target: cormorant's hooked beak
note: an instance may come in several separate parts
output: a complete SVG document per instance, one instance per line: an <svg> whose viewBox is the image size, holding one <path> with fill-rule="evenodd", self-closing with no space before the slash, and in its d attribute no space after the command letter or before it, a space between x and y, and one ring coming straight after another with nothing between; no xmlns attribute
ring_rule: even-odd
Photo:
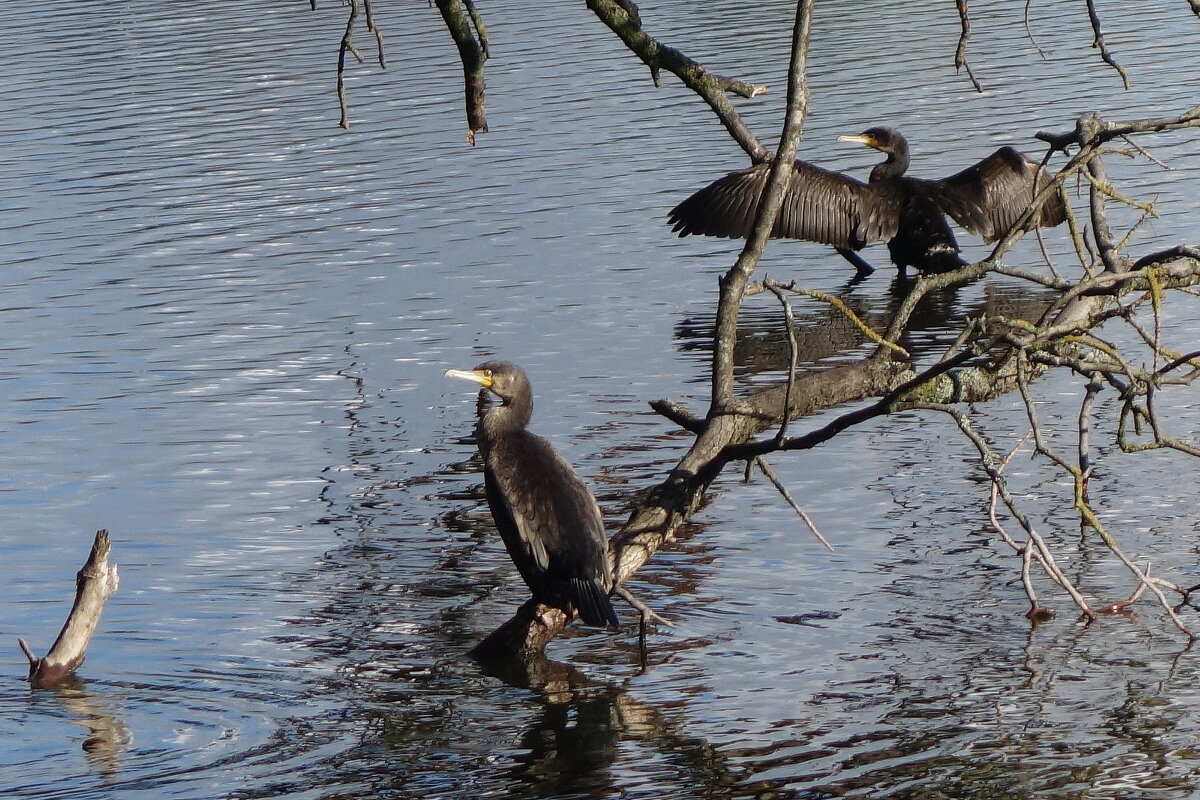
<svg viewBox="0 0 1200 800"><path fill-rule="evenodd" d="M444 377L463 379L476 383L486 389L491 389L493 384L493 378L490 370L471 370L449 369L444 373Z"/></svg>
<svg viewBox="0 0 1200 800"><path fill-rule="evenodd" d="M865 134L857 134L855 135L841 135L837 137L837 141L842 142L850 142L865 145L879 150L879 142L875 137Z"/></svg>

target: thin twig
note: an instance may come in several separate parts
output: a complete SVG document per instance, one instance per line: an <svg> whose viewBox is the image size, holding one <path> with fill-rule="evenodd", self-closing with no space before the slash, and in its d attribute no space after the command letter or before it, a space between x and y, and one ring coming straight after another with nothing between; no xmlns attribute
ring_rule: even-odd
<svg viewBox="0 0 1200 800"><path fill-rule="evenodd" d="M619 585L612 591L626 601L642 615L644 624L646 619L674 628L674 624L660 615L630 592L627 587L623 585Z"/></svg>
<svg viewBox="0 0 1200 800"><path fill-rule="evenodd" d="M352 43L352 37L355 21L359 12L358 0L348 0L350 8L349 15L339 48L336 77L336 88L341 114L339 124L344 130L350 127L344 77L346 52L350 52L361 64L363 59Z"/></svg>
<svg viewBox="0 0 1200 800"><path fill-rule="evenodd" d="M788 291L815 299L827 303L842 314L869 340L894 352L902 358L908 358L910 355L908 351L894 342L886 339L868 325L838 297L825 292L800 286L794 281L784 284L765 277L760 286L778 296L780 291ZM747 294L752 294L756 285L747 286Z"/></svg>
<svg viewBox="0 0 1200 800"><path fill-rule="evenodd" d="M940 411L952 417L964 434L975 446L980 455L981 463L1010 513L1025 532L1037 551L1036 555L1048 575L1065 590L1088 620L1095 620L1095 613L1079 591L1058 566L1051 550L1012 495L1003 476L996 468L997 460L990 447L974 427L966 413L952 406L931 404L922 407Z"/></svg>
<svg viewBox="0 0 1200 800"><path fill-rule="evenodd" d="M1090 418L1095 399L1103 387L1100 378L1100 373L1094 372L1085 386L1085 395L1081 404L1078 422L1079 431L1078 442L1078 466L1080 479L1083 483L1083 493L1086 500L1089 480L1091 476L1092 468L1090 460L1090 438L1091 422Z"/></svg>
<svg viewBox="0 0 1200 800"><path fill-rule="evenodd" d="M798 364L798 349L799 345L795 327L795 320L792 307L780 288L772 282L764 280L764 284L777 298L783 307L785 316L785 322L789 345L789 365L785 397L789 400L785 407L785 411L781 416L780 426L776 436L776 441L780 442L785 439L788 425L791 416L790 405L790 399L793 395L795 385L796 371Z"/></svg>
<svg viewBox="0 0 1200 800"><path fill-rule="evenodd" d="M1042 60L1047 60L1047 56L1034 37L1030 23L1030 11L1033 0L1026 0L1024 7L1024 12L1023 16L1024 28L1028 38L1037 51Z"/></svg>
<svg viewBox="0 0 1200 800"><path fill-rule="evenodd" d="M386 69L387 66L383 43L383 36L381 30L375 21L371 7L370 0L363 0L366 22L368 31L374 34L377 45L377 56L379 64L382 69Z"/></svg>
<svg viewBox="0 0 1200 800"><path fill-rule="evenodd" d="M828 551L833 552L834 548L818 529L810 517L798 504L787 489L778 478L771 467L762 456L757 456L752 462L748 461L748 465L752 463L757 464L763 473L798 515L817 539Z"/></svg>
<svg viewBox="0 0 1200 800"><path fill-rule="evenodd" d="M1087 0L1088 15L1094 35L1093 46L1099 49L1103 61L1115 69L1121 77L1125 91L1130 89L1130 82L1126 71L1114 58L1108 48L1101 29L1101 24L1094 0Z"/></svg>
<svg viewBox="0 0 1200 800"><path fill-rule="evenodd" d="M977 92L982 93L983 89L973 72L967 60L966 55L967 44L970 37L971 27L968 9L967 0L956 0L960 21L960 34L956 49L954 62L956 70L964 69Z"/></svg>

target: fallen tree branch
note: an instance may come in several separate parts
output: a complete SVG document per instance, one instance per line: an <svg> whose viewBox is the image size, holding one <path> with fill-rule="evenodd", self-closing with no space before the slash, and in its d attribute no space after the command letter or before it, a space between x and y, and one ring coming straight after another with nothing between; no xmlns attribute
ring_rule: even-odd
<svg viewBox="0 0 1200 800"><path fill-rule="evenodd" d="M650 490L610 542L616 584L625 583L662 546L673 539L681 523L699 507L710 484L731 460L749 461L776 450L812 448L856 424L900 410L922 408L947 412L978 449L993 484L993 519L998 498L1027 535L1024 546L1001 534L1023 557L1022 575L1035 619L1049 613L1039 605L1028 572L1035 561L1069 595L1086 618L1094 620L1095 612L1056 563L1054 554L1009 491L994 455L962 407L1019 390L1054 366L1067 367L1090 378L1098 375L1125 396L1146 396L1146 409L1131 408L1127 417L1153 419L1150 393L1158 384L1113 348L1090 332L1095 325L1128 315L1139 302L1120 304L1132 292L1160 293L1200 281L1195 248L1173 248L1135 261L1121 254L1122 245L1110 231L1105 213L1108 183L1100 157L1107 140L1134 132L1162 131L1200 126L1200 106L1176 118L1108 124L1093 114L1080 117L1070 134L1043 134L1055 149L1079 148L985 260L953 271L914 280L882 335L875 333L876 351L861 361L817 373L799 374L790 366L787 383L744 398L736 394L733 367L739 308L753 289L801 291L765 280L757 287L749 282L772 226L782 196L780 176L792 162L806 103L803 70L812 0L800 3L793 39L793 60L789 74L788 115L754 226L735 265L722 277L713 342L711 405L703 420L664 400L654 408L698 436L664 482ZM1090 249L1076 227L1072 228L1084 274L1076 284L1057 278L1036 278L1032 284L1059 292L1034 322L990 315L968 320L961 335L936 364L917 369L897 346L924 297L934 292L949 291L999 268L999 258L1036 222L1039 206L1062 189L1069 176L1086 173L1090 195ZM564 612L529 602L471 652L478 658L538 652L571 620ZM879 398L809 433L788 436L782 421L848 402ZM611 0L612 11L640 33L640 24L626 2ZM1122 558L1149 590L1164 585ZM780 435L758 440L753 438L779 424ZM1086 463L1069 464L1060 456L1057 461L1082 474ZM1081 442L1075 461L1086 461L1086 442ZM1036 426L1032 396L1025 395L1032 423ZM607 0L589 0L589 8L609 5ZM1188 362L1169 355L1174 370ZM1152 333L1151 348L1167 353ZM1045 441L1039 441L1040 452L1054 454ZM1026 279L1019 270L1006 273Z"/></svg>

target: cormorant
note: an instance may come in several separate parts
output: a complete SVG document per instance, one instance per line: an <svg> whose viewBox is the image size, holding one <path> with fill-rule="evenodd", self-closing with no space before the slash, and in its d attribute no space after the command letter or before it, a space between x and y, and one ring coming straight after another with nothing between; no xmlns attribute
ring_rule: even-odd
<svg viewBox="0 0 1200 800"><path fill-rule="evenodd" d="M493 519L512 560L537 601L566 610L574 607L584 624L601 627L619 625L609 597L613 584L602 517L595 499L567 461L546 440L526 430L532 411L532 390L527 376L520 367L507 361L488 361L471 370L448 369L444 376L474 381L499 398L501 403L481 411L475 434L483 460L486 494Z"/></svg>
<svg viewBox="0 0 1200 800"><path fill-rule="evenodd" d="M813 241L832 245L865 272L870 267L852 252L878 240L887 242L892 260L903 275L909 265L924 273L944 272L966 264L945 215L953 217L962 227L989 243L1001 237L1022 214L1036 193L1051 182L1046 170L1011 147L1004 147L967 169L940 181L905 177L909 162L908 143L897 130L886 127L873 127L856 136L840 136L837 140L861 143L887 154L887 159L873 168L867 182L796 160L771 237ZM770 169L769 161L729 174L690 196L670 211L669 222L681 237L691 234L743 238L749 234ZM1065 220L1065 210L1060 196L1053 197L1040 209L1039 225L1051 228Z"/></svg>

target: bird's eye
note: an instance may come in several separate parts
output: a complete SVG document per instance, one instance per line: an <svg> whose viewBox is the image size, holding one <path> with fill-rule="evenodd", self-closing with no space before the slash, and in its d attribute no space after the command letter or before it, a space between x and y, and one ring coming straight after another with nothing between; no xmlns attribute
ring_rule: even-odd
<svg viewBox="0 0 1200 800"><path fill-rule="evenodd" d="M484 370L483 373L485 377L490 378L492 377L492 371L490 370Z"/></svg>

